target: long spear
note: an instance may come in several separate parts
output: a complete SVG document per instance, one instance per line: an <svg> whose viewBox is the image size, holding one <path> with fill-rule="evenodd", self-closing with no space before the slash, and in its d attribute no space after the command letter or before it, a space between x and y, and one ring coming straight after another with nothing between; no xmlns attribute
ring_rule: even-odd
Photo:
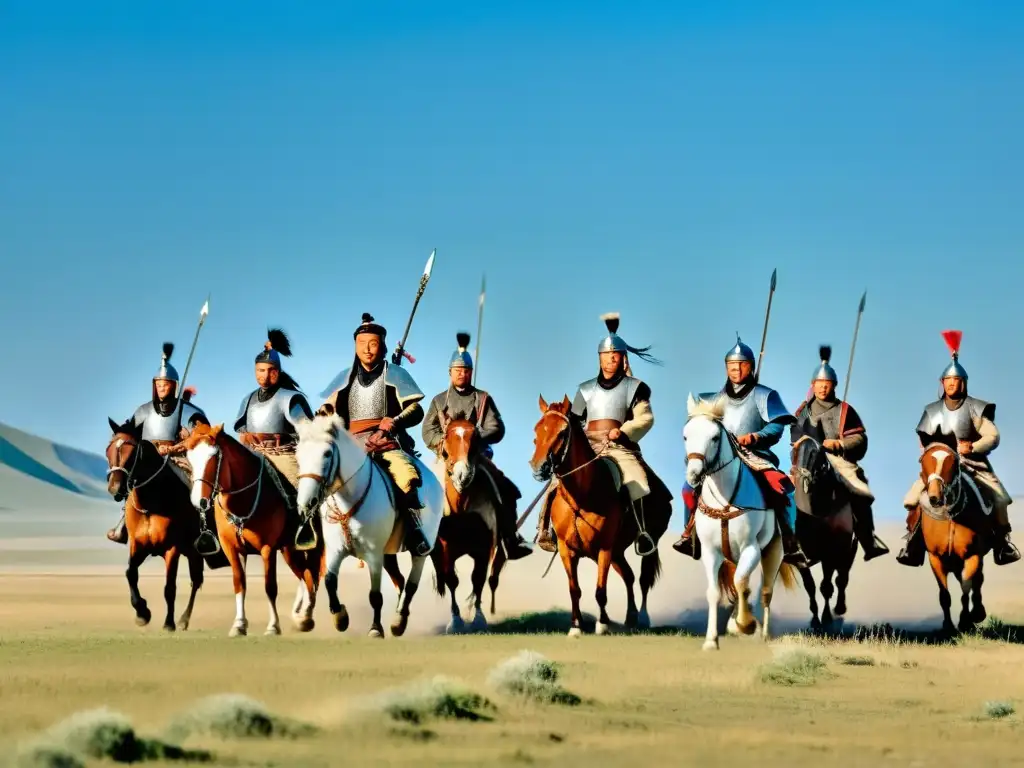
<svg viewBox="0 0 1024 768"><path fill-rule="evenodd" d="M761 346L756 369L753 377L755 381L758 379L761 368L761 364L764 352L770 315L773 296L776 288L777 280L777 268L774 268L771 276L770 289L762 335Z"/></svg>
<svg viewBox="0 0 1024 768"><path fill-rule="evenodd" d="M840 437L842 436L845 418L847 398L851 378L854 355L860 325L866 302L866 290L860 300L851 347L850 356L846 380L844 385L844 389L842 401L844 407L841 414Z"/></svg>
<svg viewBox="0 0 1024 768"><path fill-rule="evenodd" d="M480 341L482 330L482 325L483 313L485 301L486 285L485 274L482 279L478 303L478 321L473 366L472 382L475 387L477 374L479 367Z"/></svg>
<svg viewBox="0 0 1024 768"><path fill-rule="evenodd" d="M409 358L412 363L415 360L405 352L404 349L417 307L430 278L436 252L436 248L432 250L427 262L423 274L420 279L419 285L411 312L402 338L396 347L392 355L392 364L397 365L401 365L403 355Z"/></svg>
<svg viewBox="0 0 1024 768"><path fill-rule="evenodd" d="M201 309L200 314L199 321L195 332L193 341L179 385L177 403L175 408L176 412L175 419L180 428L180 416L184 394L185 385L192 360L194 352L196 348L199 335L209 311L209 294Z"/></svg>

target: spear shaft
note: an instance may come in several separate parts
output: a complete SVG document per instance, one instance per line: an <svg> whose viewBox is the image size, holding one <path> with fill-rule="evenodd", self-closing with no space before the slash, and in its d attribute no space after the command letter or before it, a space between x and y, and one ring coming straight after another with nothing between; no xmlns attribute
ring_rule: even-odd
<svg viewBox="0 0 1024 768"><path fill-rule="evenodd" d="M760 373L762 360L765 348L768 327L773 297L776 288L777 280L777 268L774 268L771 276L770 289L767 306L762 335L761 346L756 368L753 379L757 381Z"/></svg>
<svg viewBox="0 0 1024 768"><path fill-rule="evenodd" d="M476 336L476 340L473 363L473 369L472 382L475 387L479 365L480 342L482 331L482 323L486 289L485 284L485 275L482 280L478 304L478 320Z"/></svg>
<svg viewBox="0 0 1024 768"><path fill-rule="evenodd" d="M846 380L844 386L844 390L842 402L846 402L849 389L855 350L862 316L865 308L866 300L866 290L860 300L851 347L850 356Z"/></svg>
<svg viewBox="0 0 1024 768"><path fill-rule="evenodd" d="M401 365L403 355L405 346L418 305L430 278L436 252L436 248L432 250L423 274L421 277L412 309L405 328L402 338L396 347L392 355L392 364L397 365Z"/></svg>
<svg viewBox="0 0 1024 768"><path fill-rule="evenodd" d="M184 394L185 385L190 367L197 344L199 335L209 311L209 294L202 308L198 324L194 336L192 344L181 379L179 383L178 394L176 406L176 420L180 426L180 417Z"/></svg>

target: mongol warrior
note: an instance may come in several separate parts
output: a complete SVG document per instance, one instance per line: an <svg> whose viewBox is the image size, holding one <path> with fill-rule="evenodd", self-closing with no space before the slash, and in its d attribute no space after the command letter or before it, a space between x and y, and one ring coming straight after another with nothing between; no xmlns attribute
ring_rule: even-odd
<svg viewBox="0 0 1024 768"><path fill-rule="evenodd" d="M484 448L478 459L479 468L489 476L497 500L499 532L509 560L515 560L529 555L532 550L527 542L518 534L516 526L517 520L516 502L521 496L520 489L493 464L493 445L501 441L505 434L505 426L500 413L492 397L485 391L477 389L472 383L473 361L468 351L470 334L461 332L456 334L458 347L451 357L449 365L450 386L432 399L423 423L422 436L428 448L436 453L441 450L448 425L453 420L464 419L475 423L479 439Z"/></svg>
<svg viewBox="0 0 1024 768"><path fill-rule="evenodd" d="M671 493L661 480L643 460L638 443L653 428L654 416L650 402L652 393L648 384L633 376L628 357L629 352L655 365L661 362L648 354L650 347L634 348L617 335L620 319L618 312L602 315L608 334L598 343L599 371L597 376L580 384L574 397L572 411L584 421L587 435L595 451L615 465L621 477L621 486L633 505L671 504ZM546 551L555 552L558 547L549 523L550 504L557 489L553 489L548 493L538 521L537 545Z"/></svg>
<svg viewBox="0 0 1024 768"><path fill-rule="evenodd" d="M1009 538L1011 528L1008 518L1008 508L1012 499L994 472L988 455L999 445L1000 433L994 422L996 405L967 395L968 374L958 360L962 331L944 331L943 335L952 358L940 377L943 392L938 399L925 407L916 430L923 449L936 439L955 438L962 468L974 480L986 503L992 507L992 532L994 536L993 559L998 566L1018 561L1022 557ZM906 543L895 559L902 564L915 567L924 564L925 549L920 527L919 503L926 486L918 475L904 500L904 507L908 510Z"/></svg>
<svg viewBox="0 0 1024 768"><path fill-rule="evenodd" d="M342 419L347 430L363 442L366 451L388 471L400 493L397 505L406 516L405 546L411 552L426 556L431 548L422 531L418 511L424 508L416 489L422 485L422 478L412 458L414 443L407 430L423 421L423 410L420 403L424 395L409 373L399 365L390 365L386 359L386 329L375 322L372 315L364 312L361 323L354 332L355 358L352 366L340 373L325 391L326 401Z"/></svg>
<svg viewBox="0 0 1024 768"><path fill-rule="evenodd" d="M779 460L771 449L781 439L786 425L794 423L795 419L787 410L778 392L759 383L753 374L755 359L753 351L738 336L736 343L724 357L728 379L720 391L700 394L700 399L709 400L724 397L725 409L722 424L752 456L752 461L762 460L763 468L751 467L759 481L766 500L776 505L777 518L781 527L786 562L799 567L806 567L811 564L803 552L795 535L795 507L789 494L791 483L786 475L778 470ZM688 520L683 535L672 547L677 551L699 560L700 554L693 532L699 490L684 485L683 494Z"/></svg>
<svg viewBox="0 0 1024 768"><path fill-rule="evenodd" d="M209 421L203 412L189 401L196 390L190 386L182 393L180 409L178 400L180 380L178 373L169 361L174 349L174 344L166 341L163 345L161 365L152 380L151 399L137 408L128 423L141 431L142 439L152 442L162 455L173 457L169 464L172 469L187 486L192 486L188 462L178 458L184 455L183 441L189 436L195 425L200 423L209 425ZM127 544L127 533L123 513L117 525L106 533L107 538L117 543Z"/></svg>
<svg viewBox="0 0 1024 768"><path fill-rule="evenodd" d="M291 356L290 341L281 329L269 329L264 347L255 357L255 376L258 388L243 398L234 427L241 442L256 452L266 457L288 484L284 489L287 494L296 494L298 469L295 455L297 440L296 428L299 422L312 418L312 412L305 396L293 378L281 369L281 356Z"/></svg>
<svg viewBox="0 0 1024 768"><path fill-rule="evenodd" d="M822 444L830 463L850 493L850 503L854 521L854 532L864 552L864 561L886 554L889 550L875 534L873 520L872 504L874 497L870 490L866 476L858 463L866 455L868 440L865 428L856 410L846 402L841 402L834 393L839 378L830 364L831 346L824 345L819 348L820 363L812 378L813 396L799 405L795 414L798 423L808 423L813 427L820 426L825 438Z"/></svg>

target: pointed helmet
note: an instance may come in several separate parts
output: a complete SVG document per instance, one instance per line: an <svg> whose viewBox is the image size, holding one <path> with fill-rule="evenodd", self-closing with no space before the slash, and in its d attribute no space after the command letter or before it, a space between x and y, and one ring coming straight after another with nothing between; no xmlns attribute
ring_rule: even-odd
<svg viewBox="0 0 1024 768"><path fill-rule="evenodd" d="M812 381L823 380L831 381L834 385L838 383L838 378L836 373L829 363L831 358L832 350L830 345L820 345L819 350L820 364L813 374Z"/></svg>
<svg viewBox="0 0 1024 768"><path fill-rule="evenodd" d="M157 372L153 377L153 381L160 380L172 381L176 383L180 381L179 375L177 371L169 361L174 349L174 344L170 341L163 344L161 364Z"/></svg>
<svg viewBox="0 0 1024 768"><path fill-rule="evenodd" d="M624 354L632 353L649 362L656 364L660 364L659 360L648 354L651 347L635 348L630 345L617 334L620 322L620 314L616 312L603 314L600 319L604 321L608 333L598 344L598 354L606 352L620 352Z"/></svg>
<svg viewBox="0 0 1024 768"><path fill-rule="evenodd" d="M725 358L726 363L736 361L754 363L756 359L751 348L743 342L737 332L736 344L730 349Z"/></svg>
<svg viewBox="0 0 1024 768"><path fill-rule="evenodd" d="M966 384L968 377L967 372L958 360L959 350L963 335L962 331L956 330L946 330L942 332L943 338L951 354L951 360L940 376L940 380L955 377L962 378Z"/></svg>
<svg viewBox="0 0 1024 768"><path fill-rule="evenodd" d="M457 367L473 369L473 359L468 351L469 342L471 338L469 333L459 331L456 335L458 348L452 353L449 364L449 370Z"/></svg>

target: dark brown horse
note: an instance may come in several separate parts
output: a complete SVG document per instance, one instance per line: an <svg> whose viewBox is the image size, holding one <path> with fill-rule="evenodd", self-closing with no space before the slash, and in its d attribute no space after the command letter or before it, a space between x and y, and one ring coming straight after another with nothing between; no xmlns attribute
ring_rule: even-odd
<svg viewBox="0 0 1024 768"><path fill-rule="evenodd" d="M801 547L811 562L820 561L822 576L820 589L824 604L820 620L812 568L799 568L808 597L812 617L810 625L813 630L829 629L834 622L830 603L833 593L833 575L838 593L834 610L835 616L842 617L847 612L846 591L857 548L849 492L829 461L823 446L825 437L820 423L813 426L804 418L792 425L791 469L790 473L794 486L794 500L797 508L796 533Z"/></svg>
<svg viewBox="0 0 1024 768"><path fill-rule="evenodd" d="M144 627L151 621L151 611L138 590L139 566L150 556L160 556L165 560L166 576L164 594L167 609L163 629L175 631L174 611L177 575L180 557L184 555L188 561L191 587L188 604L177 623L177 629L187 630L198 590L202 587L204 576L203 560L192 545L199 533L198 516L189 500L189 489L171 466L169 457L162 457L154 444L141 438L141 431L132 424L117 425L113 420L108 419L113 434L106 450L108 465L108 491L117 502L124 501L125 523L128 536L129 561L126 575L137 624Z"/></svg>
<svg viewBox="0 0 1024 768"><path fill-rule="evenodd" d="M989 522L984 503L974 480L963 471L954 439L947 442L932 442L925 447L920 458L920 475L927 491L917 508L925 546L933 573L939 586L939 600L943 613L943 629L947 631L968 631L986 618L981 591L984 578L983 568L984 556L990 549ZM948 577L951 573L960 583L962 607L958 625L954 627L951 616L951 597L948 587ZM969 603L973 596L973 609Z"/></svg>
<svg viewBox="0 0 1024 768"><path fill-rule="evenodd" d="M646 607L648 593L660 576L660 558L656 544L667 528L671 509L669 505L645 510L646 532L654 542L653 550L642 557L640 583L642 594L641 609L638 614L634 592L635 575L625 556L625 550L641 536L640 519L624 500L625 494L617 490L611 471L592 447L580 419L572 413L570 400L565 395L561 403L548 404L540 396L539 405L542 416L535 426L535 450L530 463L536 479L543 481L555 477L558 485L550 506L550 517L558 542L558 551L567 575L572 609L570 638L581 635L580 589L578 577L578 564L581 556L596 561L598 570L595 596L600 613L596 627L596 634L608 633L610 620L606 612L608 572L613 566L625 584L628 604L625 625L631 627L649 624Z"/></svg>
<svg viewBox="0 0 1024 768"><path fill-rule="evenodd" d="M234 637L247 634L248 625L244 607L246 584L245 562L249 554L259 554L263 561L269 618L266 635L280 635L280 625L276 605L277 593L277 553L281 551L286 563L300 581L299 596L293 610L293 622L300 631L310 631L315 624L312 615L323 564L323 550L318 517L312 518L318 539L316 547L306 550L296 550L294 542L299 519L286 500L284 481L265 458L248 449L225 432L221 424L211 427L199 424L185 443L188 459L193 471L192 503L201 513L213 508L219 542L231 565L236 599L236 618L229 634Z"/></svg>
<svg viewBox="0 0 1024 768"><path fill-rule="evenodd" d="M475 612L471 628L478 630L488 627L481 606L485 582L489 581L491 592L491 613L495 613L495 596L501 572L506 560L503 547L497 545L497 491L479 464L482 446L475 424L465 419L456 419L448 423L439 454L445 473L443 478L447 512L441 521L436 544L431 554L437 576L436 583L438 594L444 596L446 585L451 597L451 619L446 631L453 633L465 628L455 594L459 583L455 566L459 557L468 556L474 561L471 579ZM492 571L488 580L488 565Z"/></svg>

